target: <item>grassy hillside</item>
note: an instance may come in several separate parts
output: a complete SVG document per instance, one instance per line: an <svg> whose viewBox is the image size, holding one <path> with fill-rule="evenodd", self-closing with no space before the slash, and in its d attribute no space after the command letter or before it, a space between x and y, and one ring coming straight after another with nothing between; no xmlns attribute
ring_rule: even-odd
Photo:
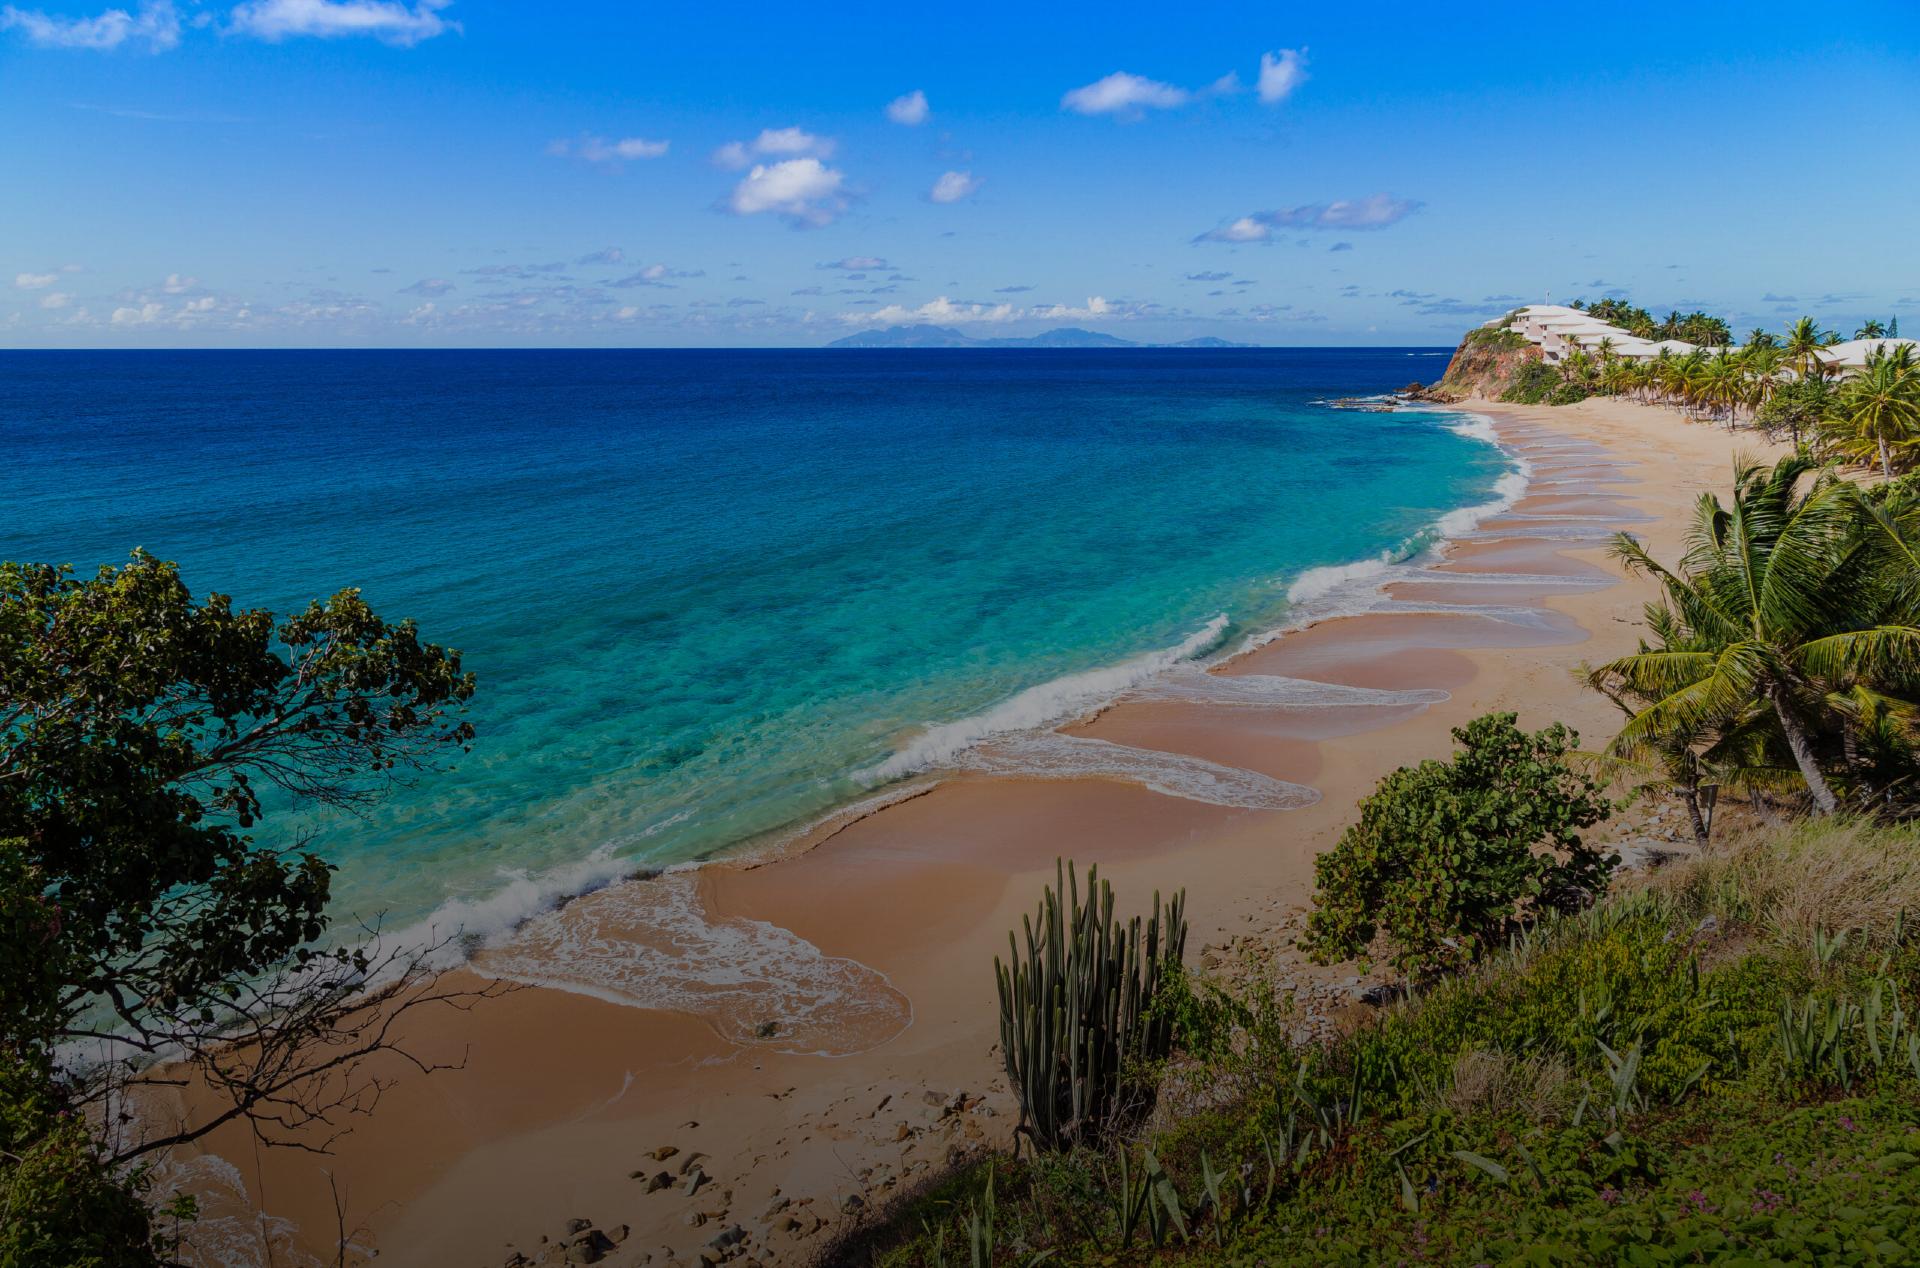
<svg viewBox="0 0 1920 1268"><path fill-rule="evenodd" d="M1173 996L1183 1055L1157 1072L1161 1094L1151 1117L1120 1139L1060 1155L976 1156L827 1251L823 1264L876 1265L1222 1263L1910 1263L1920 1260L1920 1041L1908 1012L1920 990L1920 947L1906 914L1920 905L1920 832L1832 820L1771 828L1622 886L1591 910L1546 921L1476 968L1388 1006L1337 1042L1296 1045L1270 985L1226 995L1193 983Z"/></svg>

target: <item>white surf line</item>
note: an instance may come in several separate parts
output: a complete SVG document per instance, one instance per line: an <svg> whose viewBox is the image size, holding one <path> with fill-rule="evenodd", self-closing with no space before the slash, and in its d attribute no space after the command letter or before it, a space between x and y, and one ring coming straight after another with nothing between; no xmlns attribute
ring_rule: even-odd
<svg viewBox="0 0 1920 1268"><path fill-rule="evenodd" d="M856 774L863 781L878 783L950 765L974 746L1009 735L1052 726L1082 716L1110 702L1127 689L1216 647L1229 619L1222 612L1178 644L1115 664L1054 679L1027 689L983 711L949 723L931 726L890 758Z"/></svg>
<svg viewBox="0 0 1920 1268"><path fill-rule="evenodd" d="M1435 569L1413 569L1390 581L1393 585L1457 583L1476 586L1569 586L1579 589L1599 589L1614 584L1614 579L1606 575L1540 573L1446 572Z"/></svg>
<svg viewBox="0 0 1920 1268"><path fill-rule="evenodd" d="M1121 696L1121 702L1167 702L1246 707L1301 709L1352 707L1401 707L1437 704L1450 699L1450 693L1436 689L1392 690L1360 687L1275 675L1253 674L1213 674L1196 666L1169 673Z"/></svg>
<svg viewBox="0 0 1920 1268"><path fill-rule="evenodd" d="M1160 794L1235 809L1286 810L1312 805L1322 798L1317 789L1184 754L1126 746L1096 739L1042 732L1009 736L968 751L958 763L961 769L999 777L1035 779L1105 779L1138 784Z"/></svg>

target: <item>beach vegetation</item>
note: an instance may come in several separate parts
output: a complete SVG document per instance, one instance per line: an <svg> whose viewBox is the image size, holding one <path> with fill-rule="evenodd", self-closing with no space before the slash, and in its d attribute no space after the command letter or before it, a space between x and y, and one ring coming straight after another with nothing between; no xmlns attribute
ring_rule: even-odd
<svg viewBox="0 0 1920 1268"><path fill-rule="evenodd" d="M16 1185L57 1177L71 1200L110 1205L139 1192L143 1165L230 1122L249 1128L258 1142L321 1150L379 1095L375 1058L398 1051L396 1022L426 1004L469 1005L493 988L443 988L433 947L385 946L371 924L330 940L330 866L300 833L286 846L253 835L271 819L316 823L316 811L367 812L387 790L442 767L467 749L474 730L463 714L476 685L457 652L422 640L413 622L383 620L351 589L280 619L214 592L196 600L173 565L137 551L128 562L84 577L61 565L0 563L0 1063L0 1113ZM97 1221L124 1244L137 1220Z"/></svg>
<svg viewBox="0 0 1920 1268"><path fill-rule="evenodd" d="M1543 912L1579 910L1603 893L1617 857L1588 845L1580 834L1608 817L1612 809L1598 780L1573 768L1578 735L1558 723L1531 734L1517 726L1515 713L1486 714L1451 733L1459 749L1448 762L1433 759L1392 772L1358 805L1358 817L1335 846L1315 859L1316 891L1304 946L1321 963L1360 957L1381 941L1388 961L1403 972L1421 978L1471 963Z"/></svg>
<svg viewBox="0 0 1920 1268"><path fill-rule="evenodd" d="M1920 828L1829 818L1755 830L1655 872L1580 912L1547 914L1472 966L1375 1008L1331 1039L1244 1034L1284 1050L1264 1081L1209 1084L1215 1057L1194 1057L1161 1111L1126 1135L1063 1154L1019 1161L989 1154L964 1160L824 1253L820 1263L891 1267L950 1263L992 1184L994 1263L1279 1263L1906 1262L1920 1233L1920 1043L1914 1033L1920 950L1905 914L1920 903ZM1275 988L1263 979L1234 989L1264 998Z"/></svg>
<svg viewBox="0 0 1920 1268"><path fill-rule="evenodd" d="M1909 795L1916 687L1920 687L1920 606L1916 606L1916 514L1913 492L1902 485L1870 495L1803 456L1791 456L1770 467L1741 462L1730 501L1706 494L1698 504L1682 559L1672 568L1655 561L1630 534L1616 538L1614 553L1629 569L1657 580L1663 597L1646 612L1649 634L1637 651L1594 670L1590 681L1618 699L1630 696L1642 702L1610 746L1615 755L1698 747L1707 736L1737 735L1751 765L1766 766L1769 749L1787 759L1817 814L1833 814L1845 795L1860 810L1884 806Z"/></svg>
<svg viewBox="0 0 1920 1268"><path fill-rule="evenodd" d="M1832 450L1852 459L1876 463L1885 479L1893 478L1895 453L1906 456L1920 440L1920 367L1915 364L1912 344L1885 345L1868 356L1862 372L1847 379L1833 396L1821 423Z"/></svg>
<svg viewBox="0 0 1920 1268"><path fill-rule="evenodd" d="M1540 360L1526 360L1514 371L1500 399L1505 402L1524 404L1549 404L1549 398L1560 391L1567 381L1559 369Z"/></svg>
<svg viewBox="0 0 1920 1268"><path fill-rule="evenodd" d="M1180 972L1187 931L1182 892L1163 905L1157 892L1144 922L1136 915L1123 926L1116 916L1113 889L1089 868L1085 903L1072 865L1057 864L1055 885L1045 889L1036 915L1023 923L1024 944L1010 932L1008 960L995 960L1003 1065L1020 1106L1019 1135L1041 1150L1058 1151L1099 1139L1118 1124L1149 1109L1154 1085L1150 1074L1171 1050L1175 1022L1167 1003Z"/></svg>
<svg viewBox="0 0 1920 1268"><path fill-rule="evenodd" d="M0 1264L10 1268L62 1268L69 1265L91 1268L149 1268L168 1261L175 1246L175 1217L190 1214L190 1206L157 1213L149 1206L150 1176L144 1168L116 1168L64 1093L44 1054L0 1045Z"/></svg>

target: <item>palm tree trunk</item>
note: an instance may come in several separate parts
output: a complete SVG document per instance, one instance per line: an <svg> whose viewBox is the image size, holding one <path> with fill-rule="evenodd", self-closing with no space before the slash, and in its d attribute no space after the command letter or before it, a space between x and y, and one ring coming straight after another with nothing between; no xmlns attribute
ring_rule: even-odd
<svg viewBox="0 0 1920 1268"><path fill-rule="evenodd" d="M1784 689L1774 685L1768 692L1791 752L1811 794L1819 815L1832 815L1837 809L1837 801L1816 761L1803 723L1786 699Z"/></svg>
<svg viewBox="0 0 1920 1268"><path fill-rule="evenodd" d="M1709 844L1709 833L1702 814L1697 786L1690 784L1681 787L1682 797L1688 811L1697 847L1704 849Z"/></svg>
<svg viewBox="0 0 1920 1268"><path fill-rule="evenodd" d="M1890 458L1890 449L1888 440L1882 435L1877 440L1879 454L1883 472L1883 478L1887 481L1891 481Z"/></svg>

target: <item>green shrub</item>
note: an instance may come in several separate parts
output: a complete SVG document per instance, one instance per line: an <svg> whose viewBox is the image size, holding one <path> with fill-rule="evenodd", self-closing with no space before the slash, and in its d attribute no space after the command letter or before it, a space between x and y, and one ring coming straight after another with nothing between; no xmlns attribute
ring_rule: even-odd
<svg viewBox="0 0 1920 1268"><path fill-rule="evenodd" d="M1578 909L1603 891L1616 858L1584 845L1577 833L1605 819L1612 809L1597 781L1575 773L1566 760L1578 736L1560 723L1530 735L1515 725L1515 713L1486 715L1452 732L1462 749L1450 763L1431 760L1392 772L1360 805L1360 818L1332 849L1315 860L1316 906L1309 920L1306 946L1321 963L1358 956L1383 932L1391 944L1392 964L1420 976L1471 962L1532 914Z"/></svg>
<svg viewBox="0 0 1920 1268"><path fill-rule="evenodd" d="M1505 402L1524 404L1542 404L1565 385L1563 377L1555 367L1539 360L1528 360L1521 364L1513 373L1500 399Z"/></svg>
<svg viewBox="0 0 1920 1268"><path fill-rule="evenodd" d="M46 1067L0 1048L0 1268L153 1268L162 1262L150 1213L144 1201L144 1173L138 1169L121 1174L102 1160L80 1117L67 1110Z"/></svg>
<svg viewBox="0 0 1920 1268"><path fill-rule="evenodd" d="M1545 403L1556 406L1571 405L1588 398L1592 393L1585 383L1570 380L1560 384L1547 397Z"/></svg>

